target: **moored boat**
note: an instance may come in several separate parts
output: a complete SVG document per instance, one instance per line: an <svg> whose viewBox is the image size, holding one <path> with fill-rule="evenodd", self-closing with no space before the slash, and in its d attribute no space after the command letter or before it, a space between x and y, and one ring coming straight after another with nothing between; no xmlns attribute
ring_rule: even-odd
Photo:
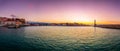
<svg viewBox="0 0 120 51"><path fill-rule="evenodd" d="M20 25L8 25L7 28L20 28Z"/></svg>

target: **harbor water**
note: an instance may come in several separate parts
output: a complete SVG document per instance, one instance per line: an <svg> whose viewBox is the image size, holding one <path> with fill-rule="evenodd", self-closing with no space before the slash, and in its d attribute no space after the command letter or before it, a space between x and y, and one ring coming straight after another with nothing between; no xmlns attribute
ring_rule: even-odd
<svg viewBox="0 0 120 51"><path fill-rule="evenodd" d="M2 27L0 27L0 51L120 51L120 30L116 29L110 29L94 27L89 27L73 26L32 26L28 27L24 27L16 29L10 29Z"/></svg>

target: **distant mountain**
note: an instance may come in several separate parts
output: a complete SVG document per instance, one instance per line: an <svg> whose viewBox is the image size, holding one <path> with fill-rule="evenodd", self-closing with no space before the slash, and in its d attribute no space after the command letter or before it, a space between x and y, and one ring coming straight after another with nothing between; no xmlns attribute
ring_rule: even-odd
<svg viewBox="0 0 120 51"><path fill-rule="evenodd" d="M27 21L27 23L32 24L51 24L49 23L43 22L39 22Z"/></svg>

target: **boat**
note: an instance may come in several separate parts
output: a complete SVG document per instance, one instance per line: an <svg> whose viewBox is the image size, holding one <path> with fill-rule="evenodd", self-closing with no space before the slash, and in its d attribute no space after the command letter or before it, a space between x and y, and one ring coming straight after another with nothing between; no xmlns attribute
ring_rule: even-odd
<svg viewBox="0 0 120 51"><path fill-rule="evenodd" d="M8 25L7 28L20 28L20 25Z"/></svg>
<svg viewBox="0 0 120 51"><path fill-rule="evenodd" d="M0 25L1 28L3 25Z"/></svg>
<svg viewBox="0 0 120 51"><path fill-rule="evenodd" d="M4 27L6 25L4 24L0 24L0 27Z"/></svg>

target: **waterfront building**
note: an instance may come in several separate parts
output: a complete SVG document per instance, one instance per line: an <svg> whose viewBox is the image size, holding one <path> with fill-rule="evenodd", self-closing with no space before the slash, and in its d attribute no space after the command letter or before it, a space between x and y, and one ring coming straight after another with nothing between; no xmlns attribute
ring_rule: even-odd
<svg viewBox="0 0 120 51"><path fill-rule="evenodd" d="M24 25L26 22L26 20L22 18L23 19L19 18L10 18L4 17L0 17L0 26L4 26L11 25Z"/></svg>

